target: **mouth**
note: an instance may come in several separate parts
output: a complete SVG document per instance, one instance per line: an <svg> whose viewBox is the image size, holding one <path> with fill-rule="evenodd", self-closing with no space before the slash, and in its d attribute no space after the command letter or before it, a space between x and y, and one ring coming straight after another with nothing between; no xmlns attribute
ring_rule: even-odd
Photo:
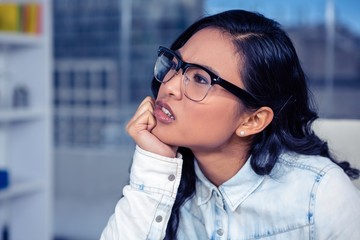
<svg viewBox="0 0 360 240"><path fill-rule="evenodd" d="M175 116L172 111L170 107L170 106L165 103L161 101L157 101L155 104L155 116L158 120L166 122L174 121L175 120Z"/></svg>

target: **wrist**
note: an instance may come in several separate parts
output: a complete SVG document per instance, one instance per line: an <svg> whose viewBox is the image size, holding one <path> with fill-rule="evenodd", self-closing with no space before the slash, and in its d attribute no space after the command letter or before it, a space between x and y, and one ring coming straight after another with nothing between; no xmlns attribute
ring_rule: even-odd
<svg viewBox="0 0 360 240"><path fill-rule="evenodd" d="M137 144L136 147L136 151L137 151L143 154L157 158L173 159L175 158L182 159L182 155L181 154L177 152L177 147L173 147L171 151L164 150L160 149L155 149L152 147L149 148L141 146L142 145Z"/></svg>

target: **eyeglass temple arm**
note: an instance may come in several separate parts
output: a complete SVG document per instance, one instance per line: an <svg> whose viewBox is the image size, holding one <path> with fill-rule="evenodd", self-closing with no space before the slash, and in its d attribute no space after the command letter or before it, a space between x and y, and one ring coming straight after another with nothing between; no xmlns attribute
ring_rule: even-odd
<svg viewBox="0 0 360 240"><path fill-rule="evenodd" d="M237 86L227 81L220 78L216 78L218 79L213 79L213 83L221 86L236 96L240 99L246 102L246 103L250 103L258 105L258 102L251 94Z"/></svg>

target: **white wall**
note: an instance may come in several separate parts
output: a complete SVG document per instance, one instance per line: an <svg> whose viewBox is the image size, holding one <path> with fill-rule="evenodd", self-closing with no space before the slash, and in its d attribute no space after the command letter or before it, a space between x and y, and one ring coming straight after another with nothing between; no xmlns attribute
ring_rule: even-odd
<svg viewBox="0 0 360 240"><path fill-rule="evenodd" d="M54 228L55 236L63 239L80 240L93 240L98 239L109 218L114 211L116 203L120 198L122 194L122 189L129 180L129 171L135 146L127 146L129 147L115 151L92 150L75 152L65 151L57 151L55 157L55 179Z"/></svg>

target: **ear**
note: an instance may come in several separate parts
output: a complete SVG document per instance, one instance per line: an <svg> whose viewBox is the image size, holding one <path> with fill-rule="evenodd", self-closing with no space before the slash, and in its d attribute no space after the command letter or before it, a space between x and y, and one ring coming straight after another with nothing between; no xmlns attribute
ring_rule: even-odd
<svg viewBox="0 0 360 240"><path fill-rule="evenodd" d="M236 130L236 134L240 137L244 137L256 134L262 131L270 124L273 119L274 114L271 108L267 107L262 107L252 113L247 117L242 122L238 127Z"/></svg>

